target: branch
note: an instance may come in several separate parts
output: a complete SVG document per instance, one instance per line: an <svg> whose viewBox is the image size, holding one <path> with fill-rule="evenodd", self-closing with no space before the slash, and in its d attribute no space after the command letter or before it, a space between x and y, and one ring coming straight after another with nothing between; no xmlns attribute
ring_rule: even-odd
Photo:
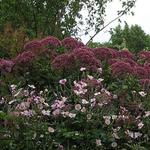
<svg viewBox="0 0 150 150"><path fill-rule="evenodd" d="M99 30L90 38L86 44L87 46L93 38L100 32L112 23L117 20L125 14L125 10L123 13L112 20Z"/></svg>

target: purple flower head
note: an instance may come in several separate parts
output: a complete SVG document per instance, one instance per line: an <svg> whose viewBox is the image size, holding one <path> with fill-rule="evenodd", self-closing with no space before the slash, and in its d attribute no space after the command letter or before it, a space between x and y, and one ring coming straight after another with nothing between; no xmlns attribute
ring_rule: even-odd
<svg viewBox="0 0 150 150"><path fill-rule="evenodd" d="M138 53L138 55L141 59L145 59L150 61L150 51L142 51Z"/></svg>
<svg viewBox="0 0 150 150"><path fill-rule="evenodd" d="M132 73L132 69L131 65L122 61L119 61L111 65L111 67L112 75L117 76L128 74L131 74Z"/></svg>
<svg viewBox="0 0 150 150"><path fill-rule="evenodd" d="M5 74L11 72L14 65L14 62L10 60L1 59L0 62L0 72L1 70L2 74Z"/></svg>
<svg viewBox="0 0 150 150"><path fill-rule="evenodd" d="M108 64L111 65L121 60L119 59L113 58L115 59L110 59L108 60Z"/></svg>
<svg viewBox="0 0 150 150"><path fill-rule="evenodd" d="M121 58L128 58L133 59L133 55L130 51L126 50L123 50L119 52L120 59Z"/></svg>
<svg viewBox="0 0 150 150"><path fill-rule="evenodd" d="M80 49L75 49L73 52L74 56L78 59L82 61L82 60L85 61L83 60L87 58L88 60L88 57L94 57L94 55L92 51L89 51L85 49L79 48Z"/></svg>
<svg viewBox="0 0 150 150"><path fill-rule="evenodd" d="M62 41L62 45L67 49L72 50L76 48L82 47L85 45L83 43L78 41L75 39L71 37L68 37L63 40Z"/></svg>
<svg viewBox="0 0 150 150"><path fill-rule="evenodd" d="M140 66L136 66L134 69L133 74L137 76L139 78L143 79L148 78L148 72L145 68Z"/></svg>
<svg viewBox="0 0 150 150"><path fill-rule="evenodd" d="M83 49L81 48L77 48L79 49L73 49L75 50L70 53L63 54L56 57L52 62L52 66L53 68L58 70L69 69L75 66L77 66L81 68L82 67L84 67L88 69L95 69L101 67L101 65L99 61L95 58L93 52L90 51L83 48Z"/></svg>
<svg viewBox="0 0 150 150"><path fill-rule="evenodd" d="M95 55L95 57L101 60L107 60L111 58L116 58L118 56L118 52L113 49L107 48L96 48L94 49L93 50L93 51Z"/></svg>
<svg viewBox="0 0 150 150"><path fill-rule="evenodd" d="M150 62L145 62L144 65L144 67L149 67L150 69Z"/></svg>
<svg viewBox="0 0 150 150"><path fill-rule="evenodd" d="M119 51L116 50L111 48L108 48L112 58L118 58L119 56Z"/></svg>
<svg viewBox="0 0 150 150"><path fill-rule="evenodd" d="M55 37L51 36L49 36L45 38L40 41L43 47L44 46L51 46L55 48L61 46L61 41Z"/></svg>
<svg viewBox="0 0 150 150"><path fill-rule="evenodd" d="M14 60L15 64L20 65L24 65L29 62L33 60L35 56L35 54L33 52L27 51L28 52L24 52L18 55Z"/></svg>
<svg viewBox="0 0 150 150"><path fill-rule="evenodd" d="M41 42L37 40L32 40L34 41L30 41L24 45L24 49L27 50L31 50L40 49L42 45L41 46Z"/></svg>
<svg viewBox="0 0 150 150"><path fill-rule="evenodd" d="M73 52L73 56L75 57L76 64L77 62L80 68L83 67L90 69L94 69L95 70L96 68L100 68L101 66L101 64L99 60L95 58L94 53L92 51L88 50L87 50L84 48L77 48L79 49L75 49Z"/></svg>
<svg viewBox="0 0 150 150"><path fill-rule="evenodd" d="M121 61L127 63L131 65L131 67L136 67L138 65L133 59L127 58L122 58L124 59L119 60L121 59L112 59L108 60L108 64L112 65L113 64L119 61Z"/></svg>
<svg viewBox="0 0 150 150"><path fill-rule="evenodd" d="M145 63L144 66L145 71L146 70L148 74L148 78L150 78L150 63Z"/></svg>
<svg viewBox="0 0 150 150"><path fill-rule="evenodd" d="M130 67L135 67L139 65L132 59L130 58L124 58L122 61L126 63L128 63L132 66Z"/></svg>
<svg viewBox="0 0 150 150"><path fill-rule="evenodd" d="M69 54L65 53L67 54L62 54L57 56L57 58L56 56L52 62L52 65L53 69L57 70L70 69L72 66L73 68L74 61L74 57L70 54Z"/></svg>

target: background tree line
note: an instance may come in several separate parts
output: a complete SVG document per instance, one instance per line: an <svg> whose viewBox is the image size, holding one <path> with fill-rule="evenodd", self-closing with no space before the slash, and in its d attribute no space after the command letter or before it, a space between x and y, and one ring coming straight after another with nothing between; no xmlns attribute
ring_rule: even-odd
<svg viewBox="0 0 150 150"><path fill-rule="evenodd" d="M110 35L110 40L107 42L103 43L99 43L95 42L96 43L91 43L89 44L93 47L97 47L102 46L110 47L118 49L123 49L125 48L135 53L137 53L142 50L149 50L150 48L150 35L145 33L143 29L138 25L134 25L130 26L125 22L125 26L123 27L120 26L122 25L119 25L113 29L112 29L109 31Z"/></svg>
<svg viewBox="0 0 150 150"><path fill-rule="evenodd" d="M52 35L62 39L66 36L74 35L75 37L79 31L86 33L91 30L99 31L102 26L104 26L106 13L106 10L108 3L111 3L115 0L0 0L0 29L2 32L7 22L11 23L14 29L18 29L20 27L24 27L31 38L36 37L40 35ZM131 9L135 4L136 0L119 0L123 7L118 10L118 15L122 15L126 14L131 13ZM85 10L88 15L87 17L80 11ZM80 28L84 25L84 30Z"/></svg>

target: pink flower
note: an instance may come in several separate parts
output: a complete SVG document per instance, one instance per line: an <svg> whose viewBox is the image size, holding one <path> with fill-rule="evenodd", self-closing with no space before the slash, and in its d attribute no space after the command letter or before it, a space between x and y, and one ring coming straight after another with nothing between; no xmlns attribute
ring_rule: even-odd
<svg viewBox="0 0 150 150"><path fill-rule="evenodd" d="M69 112L67 111L63 112L65 111L61 112L61 113L63 116L65 118L69 116Z"/></svg>
<svg viewBox="0 0 150 150"><path fill-rule="evenodd" d="M78 82L78 84L75 80L74 82L74 90L73 90L76 95L82 95L83 94L84 95L87 91L86 86L87 88L87 84L85 82L81 81Z"/></svg>
<svg viewBox="0 0 150 150"><path fill-rule="evenodd" d="M12 111L14 112L10 112L10 115L17 117L21 114L20 113L19 111Z"/></svg>
<svg viewBox="0 0 150 150"><path fill-rule="evenodd" d="M101 146L102 144L100 139L96 139L96 146Z"/></svg>
<svg viewBox="0 0 150 150"><path fill-rule="evenodd" d="M82 113L86 112L86 108L84 106L81 110L81 112L84 112Z"/></svg>
<svg viewBox="0 0 150 150"><path fill-rule="evenodd" d="M50 111L48 110L42 110L42 114L45 116L50 116Z"/></svg>
<svg viewBox="0 0 150 150"><path fill-rule="evenodd" d="M28 109L30 107L30 103L28 102L23 102L21 103L16 106L16 110L22 111Z"/></svg>
<svg viewBox="0 0 150 150"><path fill-rule="evenodd" d="M150 111L145 111L144 119L145 118L150 116Z"/></svg>
<svg viewBox="0 0 150 150"><path fill-rule="evenodd" d="M57 109L52 112L52 113L54 117L56 117L60 115L61 111L60 109Z"/></svg>
<svg viewBox="0 0 150 150"><path fill-rule="evenodd" d="M69 117L71 118L75 118L76 116L77 115L73 113L69 113Z"/></svg>
<svg viewBox="0 0 150 150"><path fill-rule="evenodd" d="M60 81L59 79L59 83L62 85L65 85L67 81L66 79L62 79Z"/></svg>
<svg viewBox="0 0 150 150"><path fill-rule="evenodd" d="M82 104L88 104L89 103L86 99L82 99Z"/></svg>
<svg viewBox="0 0 150 150"><path fill-rule="evenodd" d="M136 139L142 136L142 133L138 132L133 132L128 130L124 132L130 137L134 139Z"/></svg>
<svg viewBox="0 0 150 150"><path fill-rule="evenodd" d="M102 74L102 68L97 68L97 72L100 74Z"/></svg>
<svg viewBox="0 0 150 150"><path fill-rule="evenodd" d="M60 144L59 145L57 150L64 150L64 146Z"/></svg>
<svg viewBox="0 0 150 150"><path fill-rule="evenodd" d="M64 101L56 100L55 99L54 104L51 105L51 107L53 110L57 109L61 109L65 107L65 102Z"/></svg>
<svg viewBox="0 0 150 150"><path fill-rule="evenodd" d="M20 113L22 116L28 117L31 117L35 115L35 111L33 110L26 110Z"/></svg>
<svg viewBox="0 0 150 150"><path fill-rule="evenodd" d="M138 129L142 129L144 125L143 122L139 122L141 123L138 123Z"/></svg>
<svg viewBox="0 0 150 150"><path fill-rule="evenodd" d="M143 91L140 91L139 94L143 97L144 97L148 94Z"/></svg>

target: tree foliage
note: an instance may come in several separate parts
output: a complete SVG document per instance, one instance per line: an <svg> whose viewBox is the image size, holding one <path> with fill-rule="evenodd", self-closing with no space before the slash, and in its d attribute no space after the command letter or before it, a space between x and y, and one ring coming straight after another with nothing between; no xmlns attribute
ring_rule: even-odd
<svg viewBox="0 0 150 150"><path fill-rule="evenodd" d="M146 49L150 49L150 35L146 34L142 29L140 26L136 25L132 25L131 27L126 23L123 29L122 29L120 25L119 25L114 29L110 31L111 37L111 42L113 46L120 48L126 48L134 52L139 52L141 50Z"/></svg>
<svg viewBox="0 0 150 150"><path fill-rule="evenodd" d="M79 25L83 25L84 23L86 33L89 29L93 28L95 31L100 29L100 27L104 25L104 20L106 13L106 8L108 3L113 2L113 0L1 0L0 3L1 8L0 11L0 29L3 29L5 25L7 22L11 22L14 28L17 28L21 26L25 26L28 32L31 36L35 37L40 34L46 35L49 34L56 36L60 38L63 38L63 36L72 35L76 35L77 32L81 30ZM122 13L126 14L127 13L129 12L131 8L135 5L135 0L119 0L122 4L122 8L118 11L118 15ZM83 15L85 14L80 12L85 9L89 16L85 19L85 23L83 20Z"/></svg>

